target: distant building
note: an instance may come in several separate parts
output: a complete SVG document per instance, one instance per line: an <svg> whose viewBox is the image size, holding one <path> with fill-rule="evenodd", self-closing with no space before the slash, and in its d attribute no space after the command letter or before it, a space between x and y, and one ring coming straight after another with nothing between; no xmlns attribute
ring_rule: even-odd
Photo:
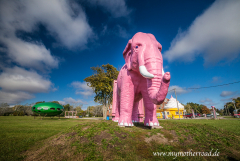
<svg viewBox="0 0 240 161"><path fill-rule="evenodd" d="M168 103L169 99L167 98L165 98L164 102L162 104L158 105L157 104L157 109L164 109L165 105Z"/></svg>
<svg viewBox="0 0 240 161"><path fill-rule="evenodd" d="M156 111L157 118L161 119L162 118L171 118L175 119L179 118L178 108L180 113L180 118L183 118L184 106L180 103L177 101L176 100L176 99L171 96L171 98L167 100L169 101L167 102L166 103L164 99L164 103L161 105L159 107Z"/></svg>

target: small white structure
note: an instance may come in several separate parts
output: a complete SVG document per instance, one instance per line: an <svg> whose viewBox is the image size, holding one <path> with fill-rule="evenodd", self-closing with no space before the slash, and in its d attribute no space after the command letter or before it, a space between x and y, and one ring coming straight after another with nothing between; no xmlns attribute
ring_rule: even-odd
<svg viewBox="0 0 240 161"><path fill-rule="evenodd" d="M78 118L78 116L76 116L77 115L77 111L65 111L65 118ZM69 113L71 113L71 115L69 115ZM68 114L68 116L67 115ZM72 115L72 116L71 116Z"/></svg>

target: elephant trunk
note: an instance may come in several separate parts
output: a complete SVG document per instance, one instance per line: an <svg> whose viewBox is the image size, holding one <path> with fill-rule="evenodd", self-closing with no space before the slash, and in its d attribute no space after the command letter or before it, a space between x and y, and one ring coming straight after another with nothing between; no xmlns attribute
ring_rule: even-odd
<svg viewBox="0 0 240 161"><path fill-rule="evenodd" d="M147 82L148 94L154 104L159 104L163 103L164 99L165 99L168 92L168 88L170 83L170 73L168 72L166 72L162 78L162 75L154 75L154 78L152 79L147 79Z"/></svg>
<svg viewBox="0 0 240 161"><path fill-rule="evenodd" d="M154 104L161 104L164 100L165 99L168 92L168 88L170 83L170 74L169 72L163 73L162 57L161 54L157 53L156 55L151 55L145 54L145 57L144 62L145 66L144 66L148 72L154 76L155 77L149 78L147 78L147 86L148 94L150 98Z"/></svg>

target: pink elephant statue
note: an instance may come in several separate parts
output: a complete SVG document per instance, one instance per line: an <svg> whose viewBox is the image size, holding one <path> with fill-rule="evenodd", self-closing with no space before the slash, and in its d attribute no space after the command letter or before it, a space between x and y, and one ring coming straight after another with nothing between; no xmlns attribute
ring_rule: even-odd
<svg viewBox="0 0 240 161"><path fill-rule="evenodd" d="M119 118L120 109L119 109L120 107L119 100L117 96L117 80L114 80L113 89L113 96L112 113L112 119L114 122L118 122ZM143 99L141 99L141 100L135 103L134 104L132 114L132 122L136 123L139 122L143 122L144 113L143 109L144 107L143 103Z"/></svg>
<svg viewBox="0 0 240 161"><path fill-rule="evenodd" d="M138 122L142 120L133 120L136 112L141 110L141 102L143 98L143 100L145 113L144 126L159 127L159 123L156 116L156 105L161 104L164 100L168 92L168 88L170 83L170 73L166 72L164 75L163 66L163 61L161 53L162 47L161 45L152 34L148 34L139 32L134 35L133 38L128 41L128 43L123 52L123 56L125 60L125 65L121 69L118 76L117 81L117 89L115 89L115 94L116 99L114 107L115 109L114 114L115 116L114 121L118 122L118 126L133 126L133 122ZM139 114L142 115L141 111Z"/></svg>

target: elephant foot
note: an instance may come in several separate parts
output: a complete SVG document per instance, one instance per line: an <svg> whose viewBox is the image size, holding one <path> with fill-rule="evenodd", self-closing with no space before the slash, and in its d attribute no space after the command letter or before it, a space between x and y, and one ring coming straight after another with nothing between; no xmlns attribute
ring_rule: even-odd
<svg viewBox="0 0 240 161"><path fill-rule="evenodd" d="M132 118L132 122L134 123L138 123L139 121L139 119L137 118Z"/></svg>
<svg viewBox="0 0 240 161"><path fill-rule="evenodd" d="M142 118L138 119L140 118L134 118L136 119L132 118L132 122L134 123L138 123L143 122L143 119Z"/></svg>
<svg viewBox="0 0 240 161"><path fill-rule="evenodd" d="M134 126L132 122L133 121L120 120L119 119L118 126L122 127L125 126L125 127L130 126Z"/></svg>
<svg viewBox="0 0 240 161"><path fill-rule="evenodd" d="M159 126L159 123L156 117L155 120L153 117L153 121L151 118L151 120L147 118L145 118L144 125L147 126L155 127Z"/></svg>
<svg viewBox="0 0 240 161"><path fill-rule="evenodd" d="M119 118L120 117L114 117L112 120L112 121L117 122L118 122Z"/></svg>
<svg viewBox="0 0 240 161"><path fill-rule="evenodd" d="M148 123L144 123L145 126L151 126L152 127L159 126L159 123L157 122L154 123L152 122Z"/></svg>

